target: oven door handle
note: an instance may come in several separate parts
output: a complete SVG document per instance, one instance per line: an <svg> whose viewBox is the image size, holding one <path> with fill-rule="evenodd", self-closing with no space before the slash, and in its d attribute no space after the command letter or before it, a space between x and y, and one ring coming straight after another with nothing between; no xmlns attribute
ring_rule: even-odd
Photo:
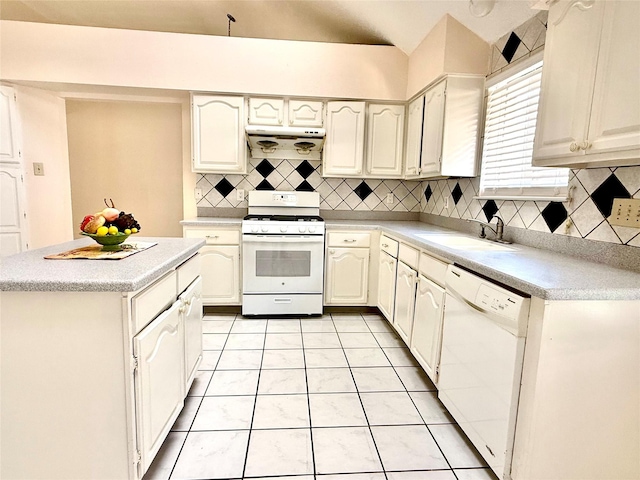
<svg viewBox="0 0 640 480"><path fill-rule="evenodd" d="M288 235L243 235L242 239L244 243L290 243L288 242L297 243L316 243L323 244L324 240L322 235L310 236Z"/></svg>

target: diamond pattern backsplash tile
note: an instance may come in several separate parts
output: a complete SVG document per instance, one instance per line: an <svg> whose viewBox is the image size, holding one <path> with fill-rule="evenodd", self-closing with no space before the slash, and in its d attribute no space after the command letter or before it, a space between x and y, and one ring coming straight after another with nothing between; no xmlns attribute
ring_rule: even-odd
<svg viewBox="0 0 640 480"><path fill-rule="evenodd" d="M419 190L422 194L420 212L456 218L470 218L486 221L496 215L500 216L507 226L614 243L637 246L640 242L640 230L623 227L611 226L606 218L611 212L613 198L640 198L640 165L631 167L599 168L584 170L573 170L570 175L569 185L570 197L567 202L511 201L478 200L473 198L479 191L479 178L456 179L452 190L450 186L453 179L441 180L423 181ZM457 186L464 191L456 204L455 199L459 194ZM444 208L446 197L449 197L449 209Z"/></svg>
<svg viewBox="0 0 640 480"><path fill-rule="evenodd" d="M236 201L235 190L276 190L317 191L321 197L321 210L338 210L420 212L420 202L423 195L420 182L395 180L322 178L321 161L305 160L251 159L247 175L198 174L197 186L203 190L204 197L196 203L198 207L224 207L247 208L247 201ZM393 193L395 201L391 204L384 203L387 193Z"/></svg>

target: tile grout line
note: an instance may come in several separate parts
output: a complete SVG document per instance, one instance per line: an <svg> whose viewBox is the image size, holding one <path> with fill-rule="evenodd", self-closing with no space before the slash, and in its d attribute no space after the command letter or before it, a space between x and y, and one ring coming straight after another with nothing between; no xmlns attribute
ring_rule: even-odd
<svg viewBox="0 0 640 480"><path fill-rule="evenodd" d="M378 447L369 421L368 416L363 404L359 389L355 380L352 368L350 365L349 359L344 351L344 346L342 345L342 341L339 334L337 333L338 339L346 359L347 363L349 366L349 372L354 383L358 397L365 419L367 423L367 427L376 451L382 470L385 479L388 479L383 461ZM332 321L337 332L337 329L332 314L331 317ZM360 318L366 323L363 316L360 313ZM367 326L368 329L368 323Z"/></svg>
<svg viewBox="0 0 640 480"><path fill-rule="evenodd" d="M304 343L304 336L302 330L302 321L303 320L299 319L300 329L300 334L302 346L302 351L304 367L305 381L307 393L306 397L307 399L307 406L309 418L310 446L311 445L313 476L315 479L317 473L315 455L315 451L313 437L313 432L311 416L310 398L310 394L308 377L307 373L306 354Z"/></svg>
<svg viewBox="0 0 640 480"><path fill-rule="evenodd" d="M245 477L246 470L248 459L249 450L252 438L253 427L253 423L255 419L255 413L257 404L257 400L259 388L265 349L267 337L268 319L265 326L265 331L262 349L262 353L261 357L260 366L258 370L258 376L254 398L254 403L251 422L249 428L249 434L247 440L247 444L241 478Z"/></svg>
<svg viewBox="0 0 640 480"><path fill-rule="evenodd" d="M213 375L215 372L221 356L227 341L231 329L230 329L220 354L213 369L211 377L209 380L201 398L200 402L193 418L186 433L185 438L180 449L169 474L168 479L172 479L171 478L174 472L176 466L188 437L192 430L192 426L205 398L207 390L213 379ZM237 315L235 315L232 323L232 327L235 322ZM204 320L204 314L203 317Z"/></svg>

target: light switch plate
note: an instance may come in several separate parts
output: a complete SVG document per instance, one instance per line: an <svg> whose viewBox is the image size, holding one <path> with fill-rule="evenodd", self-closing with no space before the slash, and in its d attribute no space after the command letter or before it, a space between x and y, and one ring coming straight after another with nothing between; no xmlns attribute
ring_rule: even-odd
<svg viewBox="0 0 640 480"><path fill-rule="evenodd" d="M44 176L44 168L43 163L33 163L34 176Z"/></svg>
<svg viewBox="0 0 640 480"><path fill-rule="evenodd" d="M201 188L195 188L194 192L195 200L197 201L201 200L203 196Z"/></svg>
<svg viewBox="0 0 640 480"><path fill-rule="evenodd" d="M394 202L394 195L393 193L389 193L386 195L385 202L387 204L393 204Z"/></svg>
<svg viewBox="0 0 640 480"><path fill-rule="evenodd" d="M622 199L618 198L614 198L611 216L607 219L611 225L624 226L634 228L640 228L640 199L628 198Z"/></svg>

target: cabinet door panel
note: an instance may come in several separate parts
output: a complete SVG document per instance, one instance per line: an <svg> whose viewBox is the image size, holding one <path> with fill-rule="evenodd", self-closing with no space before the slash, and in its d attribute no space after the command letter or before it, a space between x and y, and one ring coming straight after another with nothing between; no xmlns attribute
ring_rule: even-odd
<svg viewBox="0 0 640 480"><path fill-rule="evenodd" d="M378 307L389 322L393 323L393 319L395 292L395 282L396 276L397 260L385 252L380 253L378 280Z"/></svg>
<svg viewBox="0 0 640 480"><path fill-rule="evenodd" d="M436 368L440 357L444 296L444 289L420 275L418 279L418 285L416 295L413 330L411 340L411 351L434 383L437 383L437 375Z"/></svg>
<svg viewBox="0 0 640 480"><path fill-rule="evenodd" d="M175 302L171 307L157 318L133 339L134 353L139 361L135 377L136 414L138 447L141 454L141 468L143 473L147 470L161 446L183 406L184 390L184 336L183 325L179 311L180 302Z"/></svg>
<svg viewBox="0 0 640 480"><path fill-rule="evenodd" d="M640 2L634 1L605 2L602 38L599 52L588 140L591 145L586 151L587 156L591 153L608 152L640 148L640 32Z"/></svg>
<svg viewBox="0 0 640 480"><path fill-rule="evenodd" d="M181 296L183 321L185 334L185 391L188 391L193 381L202 357L202 301L201 297L202 281L199 276Z"/></svg>
<svg viewBox="0 0 640 480"><path fill-rule="evenodd" d="M249 98L249 123L259 125L271 125L278 126L283 124L284 112L284 99L271 99Z"/></svg>
<svg viewBox="0 0 640 480"><path fill-rule="evenodd" d="M423 121L424 103L424 94L409 104L407 118L407 132L405 156L405 177L411 177L418 176L419 172Z"/></svg>
<svg viewBox="0 0 640 480"><path fill-rule="evenodd" d="M376 177L389 178L400 177L402 173L403 140L405 107L400 105L379 105L369 104L367 135L367 175Z"/></svg>
<svg viewBox="0 0 640 480"><path fill-rule="evenodd" d="M202 288L202 299L204 305L227 304L240 304L240 246L205 246L200 249L200 253L202 258L202 268L201 273L203 281Z"/></svg>
<svg viewBox="0 0 640 480"><path fill-rule="evenodd" d="M290 100L288 112L289 124L291 126L308 126L321 127L323 124L323 103L319 101Z"/></svg>
<svg viewBox="0 0 640 480"><path fill-rule="evenodd" d="M445 93L446 81L442 81L430 89L425 94L424 116L422 136L422 148L420 170L420 176L439 175L442 157L442 149L444 120L445 100Z"/></svg>
<svg viewBox="0 0 640 480"><path fill-rule="evenodd" d="M323 151L323 176L357 176L362 174L364 155L365 102L327 102L326 139Z"/></svg>
<svg viewBox="0 0 640 480"><path fill-rule="evenodd" d="M329 248L327 257L326 272L325 304L359 305L367 303L368 293L369 249L361 248Z"/></svg>
<svg viewBox="0 0 640 480"><path fill-rule="evenodd" d="M193 172L246 173L246 145L244 131L245 114L244 99L239 97L199 96L193 95L192 102Z"/></svg>
<svg viewBox="0 0 640 480"><path fill-rule="evenodd" d="M574 0L564 0L553 5L549 13L542 79L533 158L580 156L584 155L584 150L571 151L571 145L586 141L600 33L602 8L606 2L585 2Z"/></svg>
<svg viewBox="0 0 640 480"><path fill-rule="evenodd" d="M416 286L416 272L402 262L398 262L396 285L394 320L393 324L401 338L408 344L410 343L411 334L413 323Z"/></svg>

